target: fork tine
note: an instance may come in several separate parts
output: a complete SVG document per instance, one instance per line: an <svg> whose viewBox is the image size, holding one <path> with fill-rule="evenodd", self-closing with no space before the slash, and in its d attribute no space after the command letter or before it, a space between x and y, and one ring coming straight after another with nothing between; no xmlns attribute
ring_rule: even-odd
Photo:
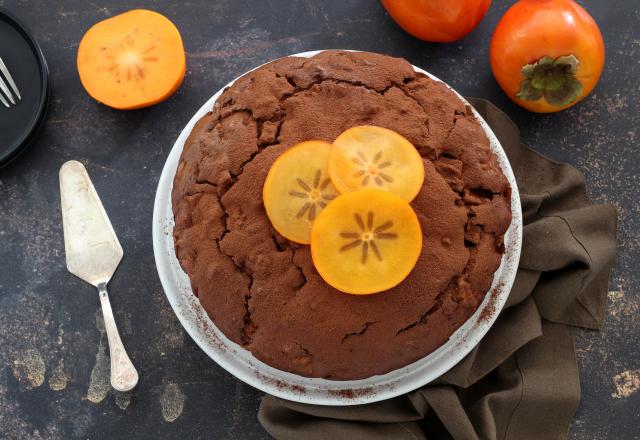
<svg viewBox="0 0 640 440"><path fill-rule="evenodd" d="M9 84L15 93L19 100L21 100L21 95L18 88L5 64L2 59L1 57L0 60L0 70L7 80L8 80Z"/></svg>
<svg viewBox="0 0 640 440"><path fill-rule="evenodd" d="M0 90L2 90L11 103L11 104L15 105L16 104L14 98L13 100L13 95L12 95L2 77L0 75Z"/></svg>
<svg viewBox="0 0 640 440"><path fill-rule="evenodd" d="M9 104L2 95L1 93L0 96L0 102L2 102L8 109L10 106Z"/></svg>

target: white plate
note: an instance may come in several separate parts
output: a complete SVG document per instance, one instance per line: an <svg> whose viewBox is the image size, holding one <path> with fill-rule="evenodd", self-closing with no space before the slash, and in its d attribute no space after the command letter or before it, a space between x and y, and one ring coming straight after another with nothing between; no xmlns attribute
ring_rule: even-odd
<svg viewBox="0 0 640 440"><path fill-rule="evenodd" d="M504 239L506 251L502 258L501 265L495 273L492 288L474 315L452 335L446 343L429 355L407 366L385 374L361 380L338 381L304 377L276 369L258 360L247 350L227 338L213 323L192 292L189 279L180 266L174 251L173 231L174 223L171 200L172 183L184 144L196 122L212 109L214 103L221 93L222 88L198 110L177 139L168 157L161 175L156 195L153 218L153 244L157 269L166 295L174 311L185 329L193 339L215 362L242 381L272 395L297 402L324 405L349 405L369 403L394 397L418 388L435 379L453 367L476 346L492 325L507 298L515 277L519 260L522 235L522 222L519 195L515 179L507 158L499 142L485 121L473 110L490 141L492 149L512 189L512 221ZM301 57L311 57L321 51L313 51L291 55ZM414 66L415 71L424 73L436 81L441 81L427 72Z"/></svg>

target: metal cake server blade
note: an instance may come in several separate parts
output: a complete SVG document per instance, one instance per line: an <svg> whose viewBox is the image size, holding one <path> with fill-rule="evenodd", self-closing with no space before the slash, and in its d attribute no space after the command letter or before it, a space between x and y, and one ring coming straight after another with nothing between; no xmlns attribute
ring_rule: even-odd
<svg viewBox="0 0 640 440"><path fill-rule="evenodd" d="M73 274L96 287L99 293L110 350L111 384L117 391L129 391L138 383L138 374L124 348L116 326L107 291L107 285L123 257L123 251L101 202L84 166L78 161L67 161L61 168L59 172L66 261L68 270Z"/></svg>

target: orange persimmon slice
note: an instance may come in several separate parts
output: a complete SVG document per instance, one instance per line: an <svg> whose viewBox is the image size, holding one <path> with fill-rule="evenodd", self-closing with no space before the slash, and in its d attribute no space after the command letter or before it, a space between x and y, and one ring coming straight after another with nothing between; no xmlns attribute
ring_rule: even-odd
<svg viewBox="0 0 640 440"><path fill-rule="evenodd" d="M320 213L313 226L311 236L311 252L314 265L321 276L328 284L341 291L353 294L370 294L390 289L404 280L414 267L422 251L422 231L415 212L407 201L387 191L371 189L346 193L336 198Z"/></svg>
<svg viewBox="0 0 640 440"><path fill-rule="evenodd" d="M424 166L421 156L413 145L405 138L396 132L385 128L374 126L358 126L346 130L335 139L329 160L329 171L332 181L338 190L342 193L364 189L379 189L389 191L408 201L412 201L421 189L424 179Z"/></svg>
<svg viewBox="0 0 640 440"><path fill-rule="evenodd" d="M311 228L318 215L338 194L328 175L327 165L331 144L321 141L306 141L296 145L278 157L271 167L266 178L263 189L263 200L266 212L274 228L282 235L292 241L308 245L310 241Z"/></svg>
<svg viewBox="0 0 640 440"><path fill-rule="evenodd" d="M186 59L181 36L175 25L161 14L152 11L139 9L129 11L97 23L87 31L80 43L77 58L77 66L82 84L91 97L108 106L118 109L135 109L153 105L166 99L176 91L182 82L185 73Z"/></svg>

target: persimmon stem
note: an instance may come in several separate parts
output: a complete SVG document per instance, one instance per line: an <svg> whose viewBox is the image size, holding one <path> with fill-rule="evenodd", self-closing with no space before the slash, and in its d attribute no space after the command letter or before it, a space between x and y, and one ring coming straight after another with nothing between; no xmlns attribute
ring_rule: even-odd
<svg viewBox="0 0 640 440"><path fill-rule="evenodd" d="M549 104L560 107L568 105L576 101L581 95L583 91L583 86L576 76L580 61L574 54L563 56L554 59L549 56L545 56L533 63L524 65L521 71L524 78L521 83L520 90L516 96L522 100L531 101L536 101L544 98Z"/></svg>

